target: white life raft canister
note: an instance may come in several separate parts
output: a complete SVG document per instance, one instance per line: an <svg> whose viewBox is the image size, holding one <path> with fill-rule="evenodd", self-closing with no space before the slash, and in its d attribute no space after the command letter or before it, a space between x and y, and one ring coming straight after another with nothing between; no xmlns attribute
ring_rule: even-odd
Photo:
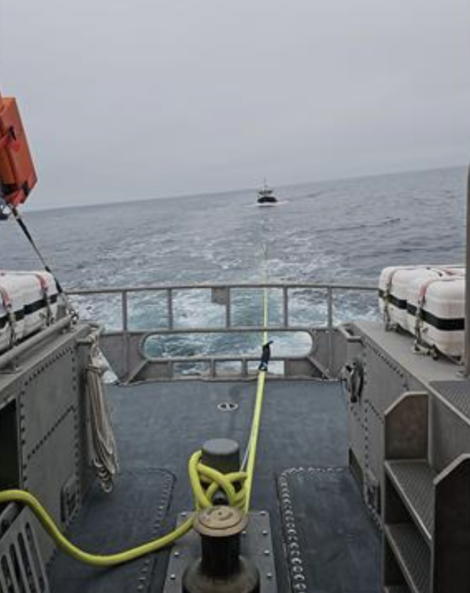
<svg viewBox="0 0 470 593"><path fill-rule="evenodd" d="M381 313L385 321L387 328L399 327L404 330L413 332L413 328L414 322L410 327L407 309L410 284L416 282L422 282L439 277L440 273L435 267L429 266L402 266L398 267L388 267L382 270L379 282L379 305Z"/></svg>
<svg viewBox="0 0 470 593"><path fill-rule="evenodd" d="M55 321L57 316L58 300L58 290L57 285L52 274L43 271L35 272L0 271L0 352L4 352L25 338L43 329Z"/></svg>
<svg viewBox="0 0 470 593"><path fill-rule="evenodd" d="M417 345L434 349L448 356L459 358L463 355L464 347L465 313L465 276L460 273L457 273L426 281L416 281L411 283L408 304L408 317L410 328L416 339Z"/></svg>
<svg viewBox="0 0 470 593"><path fill-rule="evenodd" d="M418 347L458 358L463 355L464 343L465 309L465 268L461 266L422 266L388 267L382 271L379 283L379 303L387 328L398 327L406 330L414 336Z"/></svg>

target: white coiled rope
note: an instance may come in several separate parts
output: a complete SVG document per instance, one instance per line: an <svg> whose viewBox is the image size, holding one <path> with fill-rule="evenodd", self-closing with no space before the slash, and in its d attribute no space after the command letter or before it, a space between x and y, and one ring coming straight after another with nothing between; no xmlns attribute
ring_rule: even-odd
<svg viewBox="0 0 470 593"><path fill-rule="evenodd" d="M93 462L96 473L104 491L109 493L113 488L114 479L119 469L117 447L111 422L110 412L107 399L106 385L103 379L104 374L108 371L108 367L99 349L97 332L92 338L92 344L90 350L88 367L86 373L86 394L89 407Z"/></svg>

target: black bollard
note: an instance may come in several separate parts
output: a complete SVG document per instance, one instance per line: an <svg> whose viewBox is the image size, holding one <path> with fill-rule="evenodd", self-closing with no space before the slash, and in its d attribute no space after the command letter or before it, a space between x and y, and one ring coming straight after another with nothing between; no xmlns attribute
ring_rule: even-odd
<svg viewBox="0 0 470 593"><path fill-rule="evenodd" d="M260 589L259 573L255 565L249 560L240 555L240 536L247 524L247 516L239 509L223 506L217 506L200 512L195 521L194 527L201 537L201 543L202 557L191 566L187 568L183 576L183 593L259 593Z"/></svg>
<svg viewBox="0 0 470 593"><path fill-rule="evenodd" d="M206 441L202 448L202 453L201 462L206 465L224 474L239 471L240 465L240 453L239 444L235 441L230 439L220 438ZM226 505L228 502L224 492L218 489L213 498L213 505Z"/></svg>

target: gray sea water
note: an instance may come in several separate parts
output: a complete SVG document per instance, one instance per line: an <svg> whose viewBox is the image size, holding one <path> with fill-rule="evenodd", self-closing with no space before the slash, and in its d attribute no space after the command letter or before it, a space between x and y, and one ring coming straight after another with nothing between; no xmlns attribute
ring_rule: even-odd
<svg viewBox="0 0 470 593"><path fill-rule="evenodd" d="M261 282L265 279L297 282L346 283L376 285L380 270L387 265L426 263L454 264L463 262L466 171L462 168L388 175L357 179L295 185L275 188L281 203L272 208L257 208L255 190L236 191L213 194L31 212L26 204L23 210L25 220L56 275L66 289L209 282ZM212 339L193 335L190 340L175 338L166 342L155 340L151 347L153 354L203 354L213 350L231 352L240 348L255 349L259 339L253 336L247 347L244 336ZM224 322L222 307L212 304L209 293L180 292L175 302L175 320L180 327L218 325ZM38 260L12 220L0 224L0 266L5 269L38 269ZM131 300L130 326L137 329L155 329L166 325L166 303L163 295L145 293ZM324 295L314 291L299 291L292 294L291 323L322 324L327 316ZM100 320L109 328L120 327L119 299L111 296L77 301L82 317ZM339 294L335 300L335 318L339 320L377 316L375 297L357 294ZM243 294L234 294L234 322L243 325L255 325L261 321L261 295L257 293ZM277 325L281 313L280 295L273 290L270 294L270 324ZM293 342L284 341L283 349L293 348Z"/></svg>

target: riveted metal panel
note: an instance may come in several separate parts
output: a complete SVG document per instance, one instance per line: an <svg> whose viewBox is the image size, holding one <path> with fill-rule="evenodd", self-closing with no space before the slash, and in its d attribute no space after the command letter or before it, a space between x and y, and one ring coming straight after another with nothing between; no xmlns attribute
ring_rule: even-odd
<svg viewBox="0 0 470 593"><path fill-rule="evenodd" d="M54 427L59 420L71 406L77 404L77 375L74 348L70 346L56 352L37 365L24 379L20 400L21 420L21 430L23 442L23 461L27 461L38 444Z"/></svg>
<svg viewBox="0 0 470 593"><path fill-rule="evenodd" d="M380 414L371 401L368 401L366 411L365 450L366 465L365 480L365 490L366 500L377 513L381 512L381 508L380 494L383 481L383 462L384 440L383 434L384 428L384 423L383 416Z"/></svg>
<svg viewBox="0 0 470 593"><path fill-rule="evenodd" d="M386 409L405 391L409 390L409 380L408 375L402 367L388 355L370 339L364 338L365 350L365 379L364 400L370 400L378 413L382 417Z"/></svg>
<svg viewBox="0 0 470 593"><path fill-rule="evenodd" d="M77 420L74 407L70 407L49 433L41 440L28 461L26 487L38 497L62 529L66 526L62 516L62 490L71 477L78 477L78 452L76 444ZM54 548L49 538L45 535L44 531L37 526L39 543L45 560L49 560Z"/></svg>
<svg viewBox="0 0 470 593"><path fill-rule="evenodd" d="M365 440L366 438L365 427L362 422L361 415L357 408L357 404L351 404L349 410L348 425L348 432L349 448L353 453L356 463L358 463L362 473L364 473L366 468L365 449Z"/></svg>
<svg viewBox="0 0 470 593"><path fill-rule="evenodd" d="M467 423L440 400L434 397L432 412L432 462L435 469L439 472L443 470L460 455L466 453L470 452L470 429Z"/></svg>
<svg viewBox="0 0 470 593"><path fill-rule="evenodd" d="M81 466L87 462L87 457L81 456L82 446L81 442L87 437L83 428L86 409L83 400L83 390L79 370L84 365L84 360L78 361L78 348L87 349L82 346L78 346L74 335L65 341L61 339L56 348L52 346L46 350L44 358L36 357L33 365L27 366L20 376L21 389L18 398L20 443L21 449L21 485L37 496L53 517L61 528L65 529L79 507L82 496L82 477ZM62 513L62 493L66 483L76 484L75 497L67 513ZM43 557L47 563L55 550L42 530L38 528L38 540Z"/></svg>

